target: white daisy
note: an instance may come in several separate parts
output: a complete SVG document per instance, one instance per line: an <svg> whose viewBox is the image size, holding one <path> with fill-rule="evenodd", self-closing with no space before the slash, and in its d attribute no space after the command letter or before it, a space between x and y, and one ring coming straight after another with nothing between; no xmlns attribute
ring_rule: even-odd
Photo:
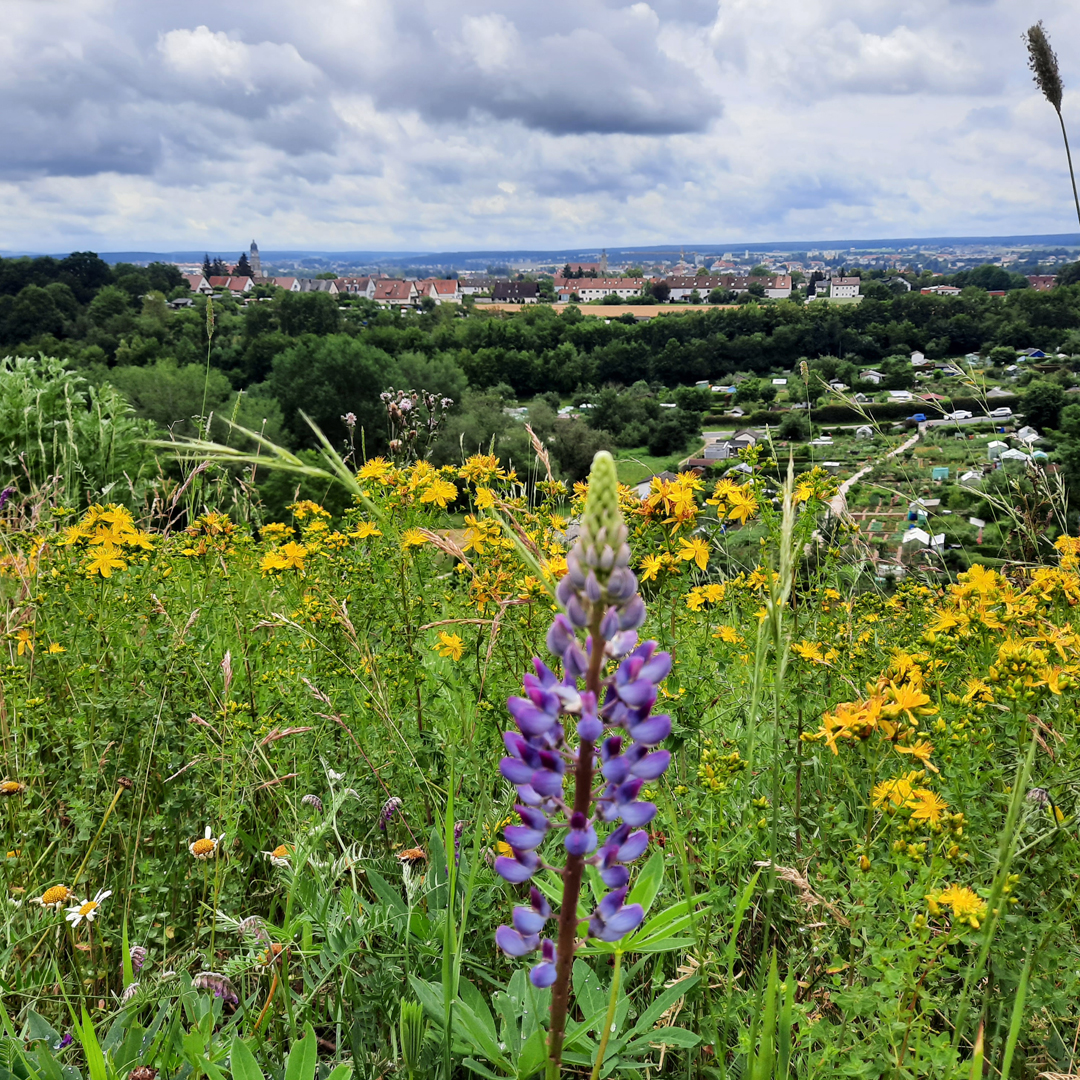
<svg viewBox="0 0 1080 1080"><path fill-rule="evenodd" d="M206 826L203 838L198 839L189 844L189 851L195 859L206 860L215 857L223 835L216 838L212 836L211 826Z"/></svg>
<svg viewBox="0 0 1080 1080"><path fill-rule="evenodd" d="M263 853L275 867L286 868L290 866L290 858L292 851L292 846L285 844L280 844L272 851L263 851Z"/></svg>
<svg viewBox="0 0 1080 1080"><path fill-rule="evenodd" d="M75 928L82 921L92 922L95 917L102 902L113 894L111 890L100 890L93 900L85 900L81 904L77 903L67 910L66 918Z"/></svg>

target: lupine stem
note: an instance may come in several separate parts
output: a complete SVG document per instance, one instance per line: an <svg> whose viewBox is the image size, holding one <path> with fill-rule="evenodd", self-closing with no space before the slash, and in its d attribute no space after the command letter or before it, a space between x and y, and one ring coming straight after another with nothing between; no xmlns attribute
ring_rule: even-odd
<svg viewBox="0 0 1080 1080"><path fill-rule="evenodd" d="M556 978L552 988L549 1031L548 1080L555 1080L559 1077L578 920L578 904L585 861L585 855L569 855L563 871L563 892L558 924ZM575 772L574 811L588 816L592 797L594 744L583 740L579 743L578 758ZM596 695L597 704L601 706L601 671L604 654L604 643L599 631L603 613L598 607L593 613L589 630L592 638L592 650L586 678L586 689Z"/></svg>
<svg viewBox="0 0 1080 1080"><path fill-rule="evenodd" d="M622 949L618 948L615 953L608 1007L595 1061L590 1080L598 1080L605 1056L610 1035L615 1025L615 1016L617 1007L620 984Z"/></svg>

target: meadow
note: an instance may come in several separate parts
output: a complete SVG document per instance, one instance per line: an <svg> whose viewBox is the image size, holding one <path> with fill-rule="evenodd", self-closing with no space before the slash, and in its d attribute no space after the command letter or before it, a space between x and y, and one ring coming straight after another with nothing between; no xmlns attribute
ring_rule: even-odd
<svg viewBox="0 0 1080 1080"><path fill-rule="evenodd" d="M529 981L526 962L496 948L496 929L530 893L494 871L519 820L514 788L500 773L508 704L537 655L554 666L548 637L588 489L552 478L539 442L523 476L480 454L445 467L373 457L342 478L350 507L337 515L304 498L280 521L214 510L216 464L193 464L152 526L118 503L67 506L54 490L6 503L0 537L5 651L0 716L5 907L0 942L0 1071L25 1079L279 1078L541 1076L552 991ZM1080 969L1076 919L1077 663L1080 540L1047 534L1034 560L886 587L851 571L844 528L818 531L836 481L817 468L776 485L777 466L757 447L737 480L657 479L644 499L621 486L617 497L647 613L638 633L672 655L654 707L670 716L670 767L640 790L656 807L646 853L630 867L628 903L642 905L639 923L615 942L584 935L574 960L562 1075L601 1077L1015 1077L1076 1071ZM594 867L585 867L583 913L606 889ZM542 869L532 883L555 904L562 880Z"/></svg>

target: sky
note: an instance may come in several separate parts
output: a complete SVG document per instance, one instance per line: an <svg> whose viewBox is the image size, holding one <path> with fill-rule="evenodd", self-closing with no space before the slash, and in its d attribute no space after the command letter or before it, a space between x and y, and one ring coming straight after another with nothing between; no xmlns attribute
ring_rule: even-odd
<svg viewBox="0 0 1080 1080"><path fill-rule="evenodd" d="M665 0L556 3L353 0L184 0L4 0L0 36L0 251L242 249L255 237L263 249L424 251L753 242L833 238L1060 233L1077 231L1058 119L1031 80L1021 33L1041 17L1062 64L1065 116L1080 152L1080 25L1074 0Z"/></svg>

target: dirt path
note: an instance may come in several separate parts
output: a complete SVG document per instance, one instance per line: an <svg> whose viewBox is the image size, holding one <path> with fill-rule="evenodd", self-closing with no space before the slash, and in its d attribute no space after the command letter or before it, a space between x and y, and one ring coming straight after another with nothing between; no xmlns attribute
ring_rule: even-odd
<svg viewBox="0 0 1080 1080"><path fill-rule="evenodd" d="M872 462L859 470L840 484L837 494L830 501L830 510L838 517L852 517L847 506L846 496L851 487L865 475L870 472L877 462ZM878 460L884 461L894 457L911 448L919 439L923 431L922 425L919 430L913 435L891 451Z"/></svg>

